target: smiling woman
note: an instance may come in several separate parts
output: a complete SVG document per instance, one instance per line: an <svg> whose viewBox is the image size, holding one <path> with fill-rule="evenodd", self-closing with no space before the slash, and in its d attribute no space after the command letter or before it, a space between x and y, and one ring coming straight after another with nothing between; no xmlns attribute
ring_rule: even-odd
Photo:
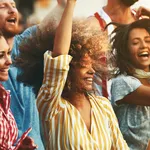
<svg viewBox="0 0 150 150"><path fill-rule="evenodd" d="M148 145L148 141L150 140L150 99L150 58L150 19L142 19L127 25L122 25L114 23L117 27L113 33L115 33L112 39L112 43L114 58L116 61L116 73L115 71L116 78L112 79L111 94L111 100L115 110L119 123L121 131L130 148L138 150L145 150Z"/></svg>
<svg viewBox="0 0 150 150"><path fill-rule="evenodd" d="M0 33L0 81L6 81L8 78L8 73L9 67L11 64L12 63L11 58L11 51L6 41L2 35L2 33Z"/></svg>
<svg viewBox="0 0 150 150"><path fill-rule="evenodd" d="M0 16L1 20L0 24L0 28L3 33L4 37L8 37L6 38L12 37L17 34L18 30L18 11L16 7L16 5L14 1L15 0L1 0L0 3Z"/></svg>
<svg viewBox="0 0 150 150"><path fill-rule="evenodd" d="M17 150L23 150L25 149L28 148L32 150L36 148L36 147L31 139L27 137L27 133L21 137L23 138L23 139L19 141L17 145L15 147L16 140L17 142L18 133L18 129L14 118L12 113L10 109L10 91L6 91L4 87L0 84L0 149L3 150L9 149L11 150L15 148L17 148ZM8 72L9 68L12 63L11 58L11 51L9 46L2 34L1 30L0 33L0 82L8 80ZM28 146L26 148L26 144L24 147L24 143L26 140L30 141ZM21 148L25 148L23 149Z"/></svg>
<svg viewBox="0 0 150 150"><path fill-rule="evenodd" d="M4 88L0 83L0 114L1 112L0 119L0 149L11 149L17 138L18 132L17 126L14 118L11 112L9 104L10 104L10 93L4 89ZM9 66L10 66L12 62L11 61L11 54L10 56L11 51L6 41L1 32L0 33L0 81L6 81L8 78L8 74Z"/></svg>

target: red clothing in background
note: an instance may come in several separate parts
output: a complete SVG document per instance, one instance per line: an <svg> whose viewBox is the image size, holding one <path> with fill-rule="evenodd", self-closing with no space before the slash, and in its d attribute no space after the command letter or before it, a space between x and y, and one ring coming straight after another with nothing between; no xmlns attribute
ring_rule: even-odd
<svg viewBox="0 0 150 150"><path fill-rule="evenodd" d="M14 118L10 109L10 93L4 89L4 88L0 83L0 150L3 150L12 149L12 147L15 142L17 138L18 132L17 126Z"/></svg>

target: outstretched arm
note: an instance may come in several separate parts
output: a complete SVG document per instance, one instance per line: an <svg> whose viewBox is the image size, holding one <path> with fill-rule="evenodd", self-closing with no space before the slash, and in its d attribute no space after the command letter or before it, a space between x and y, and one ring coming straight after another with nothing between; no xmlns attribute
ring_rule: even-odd
<svg viewBox="0 0 150 150"><path fill-rule="evenodd" d="M67 2L64 12L62 16L62 18L56 31L55 40L54 40L53 57L60 55L67 54L68 54L69 49L70 45L72 29L72 20L73 12L76 0L67 0Z"/></svg>

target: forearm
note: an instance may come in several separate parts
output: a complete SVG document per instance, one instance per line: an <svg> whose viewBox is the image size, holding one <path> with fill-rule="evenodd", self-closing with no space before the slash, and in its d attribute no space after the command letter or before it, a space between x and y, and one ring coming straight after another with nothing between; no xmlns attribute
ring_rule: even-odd
<svg viewBox="0 0 150 150"><path fill-rule="evenodd" d="M43 20L40 24L37 25L37 32L35 38L38 44L38 49L39 49L44 51L48 49L51 50L53 49L54 37L56 30L57 27L60 21L60 19L62 15L64 8L59 5L57 5Z"/></svg>
<svg viewBox="0 0 150 150"><path fill-rule="evenodd" d="M62 18L57 29L55 37L53 52L53 55L54 57L59 55L68 54L69 49L70 45L72 29L72 24L73 12L76 0L68 0L67 4L63 13Z"/></svg>
<svg viewBox="0 0 150 150"><path fill-rule="evenodd" d="M117 105L118 104L123 104L121 103L131 104L145 106L150 106L150 87L142 85L134 91L125 96L122 100L118 101Z"/></svg>
<svg viewBox="0 0 150 150"><path fill-rule="evenodd" d="M141 16L145 16L150 18L150 8L145 8L147 7L140 6L137 10L136 14L139 19Z"/></svg>

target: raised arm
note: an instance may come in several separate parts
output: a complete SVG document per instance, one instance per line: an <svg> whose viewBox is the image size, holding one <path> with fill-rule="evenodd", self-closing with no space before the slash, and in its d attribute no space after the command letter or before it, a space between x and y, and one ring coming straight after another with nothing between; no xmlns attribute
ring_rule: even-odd
<svg viewBox="0 0 150 150"><path fill-rule="evenodd" d="M137 18L140 18L141 16L145 16L150 18L150 8L146 8L146 7L141 6L137 9L136 14Z"/></svg>
<svg viewBox="0 0 150 150"><path fill-rule="evenodd" d="M61 18L62 14L64 10L64 6L65 6L67 0L60 0L62 1L61 3L57 2L57 4L44 18L40 23L39 26L38 24L40 30L45 32L42 33L44 34L47 34L50 30L55 29L56 29L57 26Z"/></svg>
<svg viewBox="0 0 150 150"><path fill-rule="evenodd" d="M38 26L38 28L43 32L40 32L39 36L43 38L42 40L48 39L47 38L48 36L52 34L51 33L55 31L61 19L61 17L63 13L65 7L67 3L67 0L57 0L57 4L44 18Z"/></svg>
<svg viewBox="0 0 150 150"><path fill-rule="evenodd" d="M65 9L63 13L62 18L57 28L55 36L53 52L52 56L54 57L59 55L68 54L69 49L70 45L72 29L72 20L73 12L76 0L67 0L67 3Z"/></svg>

